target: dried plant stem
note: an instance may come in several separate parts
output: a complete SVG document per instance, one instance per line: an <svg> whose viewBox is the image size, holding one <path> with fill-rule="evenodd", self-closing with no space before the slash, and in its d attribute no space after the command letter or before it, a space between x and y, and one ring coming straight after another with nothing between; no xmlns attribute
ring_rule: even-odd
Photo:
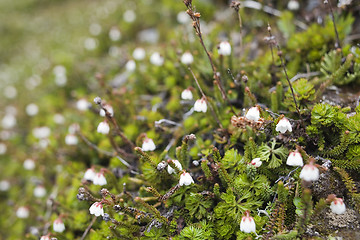
<svg viewBox="0 0 360 240"><path fill-rule="evenodd" d="M109 111L105 108L101 98L100 97L96 97L94 100L95 103L98 104L105 113L105 115L108 121L112 123L115 128L115 131L117 135L121 137L124 142L130 146L133 151L136 146L123 134L123 133L120 128L115 119Z"/></svg>
<svg viewBox="0 0 360 240"><path fill-rule="evenodd" d="M268 22L268 27L269 39L269 43L271 51L272 57L272 61L274 66L275 64L275 60L273 50L273 44L272 42L273 36L272 36L270 24Z"/></svg>
<svg viewBox="0 0 360 240"><path fill-rule="evenodd" d="M101 149L97 146L91 142L79 131L77 131L77 133L88 146L96 151L109 157L113 157L115 156L126 166L130 169L132 173L137 174L138 174L136 169L122 158L119 156L116 155L121 154L118 151L114 152L104 151L106 150ZM122 152L125 156L129 156L129 154L128 154L123 151Z"/></svg>
<svg viewBox="0 0 360 240"><path fill-rule="evenodd" d="M243 43L242 28L242 21L240 11L237 11L238 15L239 23L239 27L240 41L239 45L240 43L240 49L242 52L243 47Z"/></svg>
<svg viewBox="0 0 360 240"><path fill-rule="evenodd" d="M209 102L206 95L205 94L200 85L195 75L190 67L188 68L192 75L202 95L202 96L205 100L210 109L211 112L214 118L218 124L220 128L224 128L223 127L212 106Z"/></svg>
<svg viewBox="0 0 360 240"><path fill-rule="evenodd" d="M117 154L115 152L111 152L100 149L100 148L91 142L79 131L76 132L89 147L95 150L100 153L110 157L113 157Z"/></svg>
<svg viewBox="0 0 360 240"><path fill-rule="evenodd" d="M333 9L331 3L331 1L325 0L324 3L324 4L328 4L330 11L331 18L332 20L335 33L336 37L336 46L334 47L339 48L342 50L342 49L339 36L336 25L335 20ZM341 50L341 52L343 58L343 54Z"/></svg>
<svg viewBox="0 0 360 240"><path fill-rule="evenodd" d="M206 53L210 63L213 73L213 77L219 90L221 93L223 99L227 102L230 107L233 114L236 115L235 111L233 109L232 105L231 105L226 93L221 83L220 77L217 71L211 56L204 43L201 30L200 23L200 13L196 12L193 9L191 2L185 2L184 0L184 2L188 9L187 13L191 18L193 20L193 24L192 24L195 30L195 32L199 39L201 45Z"/></svg>
<svg viewBox="0 0 360 240"><path fill-rule="evenodd" d="M109 121L111 121L115 128L115 130L116 134L120 136L124 142L128 144L131 148L132 149L136 148L135 147L135 146L123 133L120 129L120 128L116 121L111 115L105 108L103 108L106 113L106 116Z"/></svg>
<svg viewBox="0 0 360 240"><path fill-rule="evenodd" d="M305 130L306 126L305 125L302 117L296 100L294 91L292 85L288 76L284 60L282 54L282 52L279 45L277 43L278 55L280 57L281 63L282 66L288 83L292 93L293 100L295 104L297 112L301 121L303 127Z"/></svg>
<svg viewBox="0 0 360 240"><path fill-rule="evenodd" d="M92 226L95 222L95 221L97 218L95 215L92 220L84 232L80 240L84 240L90 230Z"/></svg>

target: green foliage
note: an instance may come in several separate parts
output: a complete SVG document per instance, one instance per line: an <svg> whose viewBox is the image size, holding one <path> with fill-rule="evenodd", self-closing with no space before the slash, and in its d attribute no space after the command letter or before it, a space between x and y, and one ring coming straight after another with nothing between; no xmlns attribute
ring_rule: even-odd
<svg viewBox="0 0 360 240"><path fill-rule="evenodd" d="M289 38L291 36L295 33L295 29L296 27L293 23L294 15L289 11L284 11L277 22L279 29L284 35L285 38Z"/></svg>
<svg viewBox="0 0 360 240"><path fill-rule="evenodd" d="M311 118L311 123L317 127L328 127L335 126L338 128L342 128L346 118L346 115L339 110L339 108L332 106L328 104L316 104L313 109L312 111Z"/></svg>
<svg viewBox="0 0 360 240"><path fill-rule="evenodd" d="M310 25L306 31L300 32L292 35L289 39L287 45L288 49L294 53L297 51L296 57L301 58L304 62L308 62L312 63L320 60L323 55L327 52L327 50L332 48L332 45L335 41L335 34L333 30L333 26L332 22L330 18L326 18L325 27L315 24ZM345 17L338 18L336 23L339 33L341 39L348 34L351 30L351 26L354 20L354 19L350 14Z"/></svg>
<svg viewBox="0 0 360 240"><path fill-rule="evenodd" d="M239 155L236 149L231 149L227 151L226 152L224 156L221 160L221 162L224 168L227 169L232 169L236 167L244 164L243 160L240 154Z"/></svg>
<svg viewBox="0 0 360 240"><path fill-rule="evenodd" d="M314 85L306 79L302 78L292 83L293 88L296 100L299 108L301 112L307 111L311 105L315 98L315 92ZM285 93L285 103L292 111L296 111L296 108L291 91L291 89L287 89L289 90Z"/></svg>
<svg viewBox="0 0 360 240"><path fill-rule="evenodd" d="M360 75L359 71L360 67L359 63L354 63L353 61L354 57L353 54L349 54L343 64L342 59L342 54L341 50L334 50L329 53L325 55L323 60L321 63L321 71L326 77L330 79L330 84L341 85L345 85L350 83L354 81L358 81L360 79ZM354 68L353 70L349 71L350 67Z"/></svg>
<svg viewBox="0 0 360 240"><path fill-rule="evenodd" d="M352 200L352 201L357 208L360 213L360 194L357 190L357 188L354 181L344 169L339 168L335 168L335 171L337 171L341 177L345 185L351 196Z"/></svg>
<svg viewBox="0 0 360 240"><path fill-rule="evenodd" d="M270 147L269 145L264 143L258 148L258 152L257 153L261 160L267 162L269 162L268 165L269 168L277 168L281 166L282 162L286 159L288 154L288 150L284 147L283 146L277 147L278 145L275 139L273 139L270 143Z"/></svg>
<svg viewBox="0 0 360 240"><path fill-rule="evenodd" d="M203 196L201 194L195 193L190 193L190 196L186 198L185 207L189 212L189 215L193 218L195 218L199 220L206 217L208 215L208 211L213 204L213 202L211 199L207 199Z"/></svg>
<svg viewBox="0 0 360 240"><path fill-rule="evenodd" d="M194 226L190 226L186 227L182 230L180 234L179 239L184 239L190 240L194 239L198 240L207 239L214 239L213 236L214 238L213 226L210 224L208 224L204 221L203 221L197 224L194 224Z"/></svg>

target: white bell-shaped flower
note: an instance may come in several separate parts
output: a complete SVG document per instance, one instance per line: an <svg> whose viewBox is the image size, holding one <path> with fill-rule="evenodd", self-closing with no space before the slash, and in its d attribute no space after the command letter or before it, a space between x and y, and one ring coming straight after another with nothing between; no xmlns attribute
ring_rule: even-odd
<svg viewBox="0 0 360 240"><path fill-rule="evenodd" d="M182 167L181 163L177 160L171 160L175 165L176 168L180 171L182 171ZM168 164L167 169L168 173L171 174L175 173L175 170L169 165Z"/></svg>
<svg viewBox="0 0 360 240"><path fill-rule="evenodd" d="M194 181L190 174L185 171L180 175L179 185L181 186L185 185L187 186L192 184L193 182L194 184Z"/></svg>
<svg viewBox="0 0 360 240"><path fill-rule="evenodd" d="M29 217L29 208L22 206L18 208L16 212L16 216L19 218L24 219Z"/></svg>
<svg viewBox="0 0 360 240"><path fill-rule="evenodd" d="M120 30L116 27L111 27L111 29L110 29L108 34L110 39L110 40L115 42L120 40L121 38L121 34Z"/></svg>
<svg viewBox="0 0 360 240"><path fill-rule="evenodd" d="M145 138L142 145L142 150L145 151L154 151L156 148L156 146L153 140L149 138Z"/></svg>
<svg viewBox="0 0 360 240"><path fill-rule="evenodd" d="M33 116L37 115L39 111L39 107L35 104L33 103L31 103L27 105L25 110L28 116Z"/></svg>
<svg viewBox="0 0 360 240"><path fill-rule="evenodd" d="M76 108L80 111L84 111L88 110L88 109L90 105L90 104L86 99L82 98L83 99L79 99L76 103Z"/></svg>
<svg viewBox="0 0 360 240"><path fill-rule="evenodd" d="M109 113L111 117L114 116L114 112L113 107L107 104L102 107L105 108ZM100 113L99 111L100 116L105 117L106 114L105 111L106 110L100 109Z"/></svg>
<svg viewBox="0 0 360 240"><path fill-rule="evenodd" d="M259 107L251 107L248 111L245 117L250 120L254 121L258 121L260 118L260 112L258 108Z"/></svg>
<svg viewBox="0 0 360 240"><path fill-rule="evenodd" d="M199 112L204 112L204 114L207 110L207 104L204 98L196 100L195 104L194 105L194 111Z"/></svg>
<svg viewBox="0 0 360 240"><path fill-rule="evenodd" d="M299 9L300 5L298 1L296 0L290 0L287 5L287 8L292 11L297 11Z"/></svg>
<svg viewBox="0 0 360 240"><path fill-rule="evenodd" d="M39 198L43 198L46 194L46 190L44 186L40 185L39 185L35 187L33 193L35 197Z"/></svg>
<svg viewBox="0 0 360 240"><path fill-rule="evenodd" d="M61 219L59 218L57 219L53 222L53 228L54 232L58 232L61 233L65 230L65 225Z"/></svg>
<svg viewBox="0 0 360 240"><path fill-rule="evenodd" d="M65 117L61 114L58 113L54 115L53 118L54 122L57 124L64 124L65 122Z"/></svg>
<svg viewBox="0 0 360 240"><path fill-rule="evenodd" d="M302 168L303 164L303 159L301 155L298 151L293 151L295 152L290 152L289 156L288 156L286 164L290 166L301 166Z"/></svg>
<svg viewBox="0 0 360 240"><path fill-rule="evenodd" d="M336 214L342 214L346 212L346 207L344 203L342 198L336 198L331 202L330 207L331 211Z"/></svg>
<svg viewBox="0 0 360 240"><path fill-rule="evenodd" d="M65 141L66 145L77 145L78 143L78 139L76 135L74 134L67 134L65 138Z"/></svg>
<svg viewBox="0 0 360 240"><path fill-rule="evenodd" d="M98 217L99 215L104 216L104 211L103 206L101 202L96 202L94 203L93 203L89 209L90 214L92 214Z"/></svg>
<svg viewBox="0 0 360 240"><path fill-rule="evenodd" d="M93 181L95 177L96 173L93 168L88 168L85 173L83 179L89 181Z"/></svg>
<svg viewBox="0 0 360 240"><path fill-rule="evenodd" d="M317 181L319 178L319 170L311 161L310 163L305 165L300 173L300 178L306 181Z"/></svg>
<svg viewBox="0 0 360 240"><path fill-rule="evenodd" d="M339 0L338 5L336 5L340 8L343 8L347 6L345 5L350 5L352 2L352 0Z"/></svg>
<svg viewBox="0 0 360 240"><path fill-rule="evenodd" d="M180 11L177 15L177 21L181 24L185 24L190 22L190 20L189 15L185 12L187 11Z"/></svg>
<svg viewBox="0 0 360 240"><path fill-rule="evenodd" d="M49 235L43 235L45 236L41 236L40 240L50 240L50 239Z"/></svg>
<svg viewBox="0 0 360 240"><path fill-rule="evenodd" d="M2 155L6 153L7 151L7 147L4 143L0 143L0 155Z"/></svg>
<svg viewBox="0 0 360 240"><path fill-rule="evenodd" d="M231 54L231 47L230 43L226 41L222 41L219 45L218 47L218 51L219 55L228 56Z"/></svg>
<svg viewBox="0 0 360 240"><path fill-rule="evenodd" d="M292 132L292 127L288 119L284 117L284 118L281 119L276 126L276 131L283 133L285 133L287 131Z"/></svg>
<svg viewBox="0 0 360 240"><path fill-rule="evenodd" d="M181 99L186 100L191 100L193 99L193 95L190 89L186 89L182 91L181 95Z"/></svg>
<svg viewBox="0 0 360 240"><path fill-rule="evenodd" d="M101 121L103 122L100 122L97 128L97 132L106 135L110 132L110 128L109 124L105 121Z"/></svg>
<svg viewBox="0 0 360 240"><path fill-rule="evenodd" d="M12 114L7 114L3 117L2 122L2 127L5 129L9 129L13 128L16 124L17 122L16 117Z"/></svg>
<svg viewBox="0 0 360 240"><path fill-rule="evenodd" d="M134 60L130 60L126 63L125 67L128 72L132 72L135 71L136 67L136 64Z"/></svg>
<svg viewBox="0 0 360 240"><path fill-rule="evenodd" d="M45 126L41 127L37 127L32 130L32 133L35 138L40 139L48 138L50 136L51 132L50 128Z"/></svg>
<svg viewBox="0 0 360 240"><path fill-rule="evenodd" d="M189 52L185 52L181 57L181 63L185 65L189 65L193 63L194 59L192 54Z"/></svg>
<svg viewBox="0 0 360 240"><path fill-rule="evenodd" d="M10 182L6 180L2 180L1 182L0 180L0 191L7 191L9 190L11 185L10 186Z"/></svg>
<svg viewBox="0 0 360 240"><path fill-rule="evenodd" d="M146 53L144 49L139 47L137 48L135 48L132 55L134 59L139 61L144 59L146 55Z"/></svg>
<svg viewBox="0 0 360 240"><path fill-rule="evenodd" d="M164 58L159 54L161 53L155 52L150 56L150 61L153 65L158 66L162 66L164 63Z"/></svg>
<svg viewBox="0 0 360 240"><path fill-rule="evenodd" d="M245 216L243 216L240 225L240 230L243 232L247 233L256 232L256 225L254 220L252 216L251 218L249 211L246 211L245 214Z"/></svg>
<svg viewBox="0 0 360 240"><path fill-rule="evenodd" d="M252 165L256 168L260 167L262 164L262 162L260 158L256 158L254 159L249 163Z"/></svg>
<svg viewBox="0 0 360 240"><path fill-rule="evenodd" d="M23 163L23 165L24 169L29 170L29 171L34 169L36 165L35 166L35 161L31 159L26 159Z"/></svg>
<svg viewBox="0 0 360 240"><path fill-rule="evenodd" d="M103 173L101 172L97 173L96 172L94 179L93 178L93 183L94 185L98 185L102 186L107 184L107 181Z"/></svg>

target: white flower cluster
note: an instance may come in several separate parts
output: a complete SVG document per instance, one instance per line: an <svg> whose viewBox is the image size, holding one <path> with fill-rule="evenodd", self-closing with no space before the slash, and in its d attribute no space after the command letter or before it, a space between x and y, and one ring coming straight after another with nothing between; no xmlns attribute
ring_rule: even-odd
<svg viewBox="0 0 360 240"><path fill-rule="evenodd" d="M111 117L114 116L114 111L112 106L107 104L106 103L103 107L104 109L100 109L100 112L99 113L101 117L105 117L106 113L105 112L104 108L105 110L106 108L107 113L108 111Z"/></svg>
<svg viewBox="0 0 360 240"><path fill-rule="evenodd" d="M87 169L84 175L83 179L89 181L93 182L94 185L98 185L102 186L107 184L107 181L105 177L103 172L98 172L97 174L93 168L88 168L90 169Z"/></svg>
<svg viewBox="0 0 360 240"><path fill-rule="evenodd" d="M76 133L79 129L79 125L77 124L73 124L69 126L68 131L69 132L65 137L65 141L66 145L70 145L69 146L73 145L77 145L78 143L78 136L77 138Z"/></svg>
<svg viewBox="0 0 360 240"><path fill-rule="evenodd" d="M150 61L153 65L158 66L162 66L164 63L164 58L159 54L161 53L155 52L150 56Z"/></svg>
<svg viewBox="0 0 360 240"><path fill-rule="evenodd" d="M169 160L172 161L174 163L176 168L180 171L182 171L182 167L181 163L177 160ZM174 169L169 165L168 164L167 170L169 174L173 174L176 173L175 169Z"/></svg>

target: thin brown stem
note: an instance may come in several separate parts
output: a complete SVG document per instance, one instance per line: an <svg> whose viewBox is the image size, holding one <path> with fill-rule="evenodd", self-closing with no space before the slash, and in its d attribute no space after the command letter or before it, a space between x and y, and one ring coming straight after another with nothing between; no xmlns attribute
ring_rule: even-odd
<svg viewBox="0 0 360 240"><path fill-rule="evenodd" d="M124 135L116 121L112 114L110 113L104 105L101 98L100 97L96 97L94 100L95 103L98 104L105 113L105 115L108 121L112 123L115 128L115 131L117 135L121 137L124 142L130 146L133 151L136 146Z"/></svg>
<svg viewBox="0 0 360 240"><path fill-rule="evenodd" d="M76 132L89 147L95 150L100 153L110 157L112 157L116 156L116 153L115 152L111 152L100 149L100 148L91 142L79 131Z"/></svg>
<svg viewBox="0 0 360 240"><path fill-rule="evenodd" d="M294 91L292 85L288 76L287 71L284 60L282 54L282 52L279 45L277 43L278 56L280 57L281 63L282 66L288 83L292 93L293 100L295 104L297 113L298 113L300 119L303 127L305 130L306 126L305 125L299 109L296 99Z"/></svg>
<svg viewBox="0 0 360 240"><path fill-rule="evenodd" d="M106 151L102 149L101 149L97 146L91 142L79 131L76 132L88 146L96 151L109 157L115 157L115 156L126 166L130 169L131 169L132 172L137 174L136 170L135 172L136 169L122 158L119 156L117 155L122 154L125 156L129 156L129 154L122 150L120 153L119 151L113 152ZM116 148L114 147L117 151L118 149L117 145ZM111 137L110 140L112 143Z"/></svg>
<svg viewBox="0 0 360 240"><path fill-rule="evenodd" d="M104 108L103 108L106 113L106 116L109 121L111 121L115 128L115 130L116 134L120 136L124 142L128 144L131 147L132 151L135 147L135 146L123 133L120 129L120 128L116 121L114 117L112 117L110 113Z"/></svg>
<svg viewBox="0 0 360 240"><path fill-rule="evenodd" d="M94 224L97 217L95 215L92 220L84 232L80 240L84 240L91 228L93 224Z"/></svg>
<svg viewBox="0 0 360 240"><path fill-rule="evenodd" d="M271 50L272 58L273 65L275 65L275 60L273 50L273 43L272 39L273 41L273 36L272 36L270 24L268 22L268 26L269 40L269 45Z"/></svg>
<svg viewBox="0 0 360 240"><path fill-rule="evenodd" d="M336 26L334 14L331 2L331 0L325 0L324 3L324 4L328 4L330 11L331 18L333 23L333 25L336 37L336 46L334 47L339 48L342 50L342 49L339 36L338 31ZM343 58L343 54L341 50L341 52Z"/></svg>
<svg viewBox="0 0 360 240"><path fill-rule="evenodd" d="M235 8L234 9L238 16L239 24L239 29L240 37L239 42L240 52L242 52L243 46L242 29L242 21L240 12L241 2L237 1L232 1L230 5L231 8Z"/></svg>
<svg viewBox="0 0 360 240"><path fill-rule="evenodd" d="M202 96L205 100L210 109L211 112L214 118L218 124L220 128L224 128L223 127L213 108L211 104L209 102L206 95L205 94L200 85L195 75L190 67L188 68L192 75L202 95Z"/></svg>
<svg viewBox="0 0 360 240"><path fill-rule="evenodd" d="M192 6L192 4L184 1L184 2L188 9L187 12L193 21L193 26L195 30L196 35L197 35L202 46L207 55L208 58L213 72L213 77L219 90L221 93L223 99L227 102L230 107L233 114L236 115L236 114L233 108L221 83L220 77L217 71L211 56L204 43L201 30L200 23L200 13L196 12L195 11Z"/></svg>

